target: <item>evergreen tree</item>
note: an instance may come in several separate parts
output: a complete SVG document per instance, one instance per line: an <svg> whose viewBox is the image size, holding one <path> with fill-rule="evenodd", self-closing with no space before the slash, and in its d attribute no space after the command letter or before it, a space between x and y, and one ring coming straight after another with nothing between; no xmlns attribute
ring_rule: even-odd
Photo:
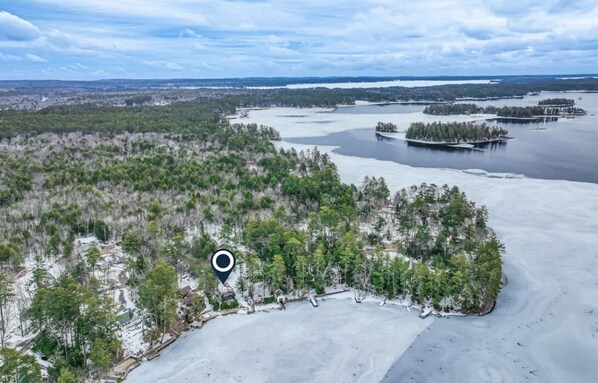
<svg viewBox="0 0 598 383"><path fill-rule="evenodd" d="M23 354L11 348L2 347L0 350L0 383L33 383L42 382L40 367L34 356Z"/></svg>
<svg viewBox="0 0 598 383"><path fill-rule="evenodd" d="M178 292L177 281L177 275L173 267L163 262L158 262L147 274L139 288L139 302L141 307L147 310L152 315L158 326L163 328L173 323L176 317L176 304Z"/></svg>

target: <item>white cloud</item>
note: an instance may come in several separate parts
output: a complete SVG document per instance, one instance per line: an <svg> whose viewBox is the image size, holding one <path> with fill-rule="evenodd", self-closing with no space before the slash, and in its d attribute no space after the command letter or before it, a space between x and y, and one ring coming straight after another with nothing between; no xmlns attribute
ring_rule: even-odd
<svg viewBox="0 0 598 383"><path fill-rule="evenodd" d="M191 29L187 28L183 29L179 32L179 38L197 38L201 36Z"/></svg>
<svg viewBox="0 0 598 383"><path fill-rule="evenodd" d="M518 0L517 4L506 0L488 1L476 0L435 0L408 2L392 0L363 0L358 2L345 0L259 0L121 0L117 1L95 0L32 0L26 15L33 15L41 2L42 18L28 17L40 30L28 21L38 37L31 40L7 39L5 26L0 26L0 50L4 55L5 67L16 67L14 56L23 60L18 67L30 66L32 72L40 68L23 51L52 62L58 62L68 70L80 70L68 66L80 61L89 67L88 75L104 70L105 76L125 77L116 68L132 68L127 74L145 77L171 76L173 71L187 70L189 76L201 75L217 68L219 76L352 75L410 75L515 73L518 67L534 73L595 71L598 51L598 3L594 0L577 0L574 5L565 0ZM48 11L48 3L57 11Z"/></svg>
<svg viewBox="0 0 598 383"><path fill-rule="evenodd" d="M71 72L82 72L90 70L87 66L80 64L82 63L75 62L77 63L66 65L64 65L60 67L61 70Z"/></svg>
<svg viewBox="0 0 598 383"><path fill-rule="evenodd" d="M9 54L5 54L1 52L0 53L0 61L6 62L13 61L20 61L21 59L20 57L13 55Z"/></svg>
<svg viewBox="0 0 598 383"><path fill-rule="evenodd" d="M28 61L36 63L43 63L47 62L47 60L39 56L29 53L25 55L25 57Z"/></svg>
<svg viewBox="0 0 598 383"><path fill-rule="evenodd" d="M28 21L5 11L0 11L0 40L4 40L25 41L35 39L39 34L38 28Z"/></svg>
<svg viewBox="0 0 598 383"><path fill-rule="evenodd" d="M144 64L152 67L170 70L179 71L183 70L184 68L183 66L175 62L165 61L151 61L145 60L147 61L143 61Z"/></svg>
<svg viewBox="0 0 598 383"><path fill-rule="evenodd" d="M63 0L35 0L35 2L53 5L59 7L97 15L125 16L131 19L150 19L162 21L175 21L191 23L199 25L204 24L206 20L205 16L197 2L186 0L158 1L134 0L116 0L112 1L100 0L80 0L67 2Z"/></svg>
<svg viewBox="0 0 598 383"><path fill-rule="evenodd" d="M269 48L269 52L274 55L277 56L295 56L300 54L296 51L285 47L275 46L270 46Z"/></svg>
<svg viewBox="0 0 598 383"><path fill-rule="evenodd" d="M90 69L88 67L77 62L69 66L71 68L77 70L86 70Z"/></svg>

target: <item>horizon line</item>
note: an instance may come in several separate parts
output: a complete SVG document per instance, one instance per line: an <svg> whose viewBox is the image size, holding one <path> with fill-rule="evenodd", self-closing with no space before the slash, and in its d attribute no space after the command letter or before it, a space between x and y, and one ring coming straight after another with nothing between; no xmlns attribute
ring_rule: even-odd
<svg viewBox="0 0 598 383"><path fill-rule="evenodd" d="M318 79L369 79L402 80L408 81L412 79L435 79L439 78L446 79L482 79L503 78L532 77L540 78L543 77L561 77L565 76L586 77L593 77L598 76L598 73L556 73L554 74L505 74L483 75L399 75L395 76L359 75L350 75L316 76L311 75L301 76L255 76L233 77L191 77L155 78L133 78L121 77L98 79L82 79L78 80L72 79L59 79L55 78L37 79L29 79L25 78L19 79L0 79L0 83L19 82L23 81L32 82L89 82L130 81L206 81L239 80L256 80L307 79L311 80Z"/></svg>

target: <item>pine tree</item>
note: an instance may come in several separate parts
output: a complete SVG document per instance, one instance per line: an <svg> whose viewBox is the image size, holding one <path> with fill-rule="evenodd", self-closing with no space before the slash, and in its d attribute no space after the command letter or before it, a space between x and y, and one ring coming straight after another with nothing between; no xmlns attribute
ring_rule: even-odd
<svg viewBox="0 0 598 383"><path fill-rule="evenodd" d="M148 272L146 277L139 287L140 306L148 310L155 320L159 327L165 327L171 324L176 318L176 303L178 291L177 282L177 275L173 267L163 262L159 262Z"/></svg>
<svg viewBox="0 0 598 383"><path fill-rule="evenodd" d="M0 382L5 383L36 383L42 381L40 367L34 356L23 354L11 348L2 347L0 350Z"/></svg>
<svg viewBox="0 0 598 383"><path fill-rule="evenodd" d="M272 263L269 266L268 273L271 285L273 291L278 289L282 289L284 282L286 269L283 257L278 254L273 257Z"/></svg>

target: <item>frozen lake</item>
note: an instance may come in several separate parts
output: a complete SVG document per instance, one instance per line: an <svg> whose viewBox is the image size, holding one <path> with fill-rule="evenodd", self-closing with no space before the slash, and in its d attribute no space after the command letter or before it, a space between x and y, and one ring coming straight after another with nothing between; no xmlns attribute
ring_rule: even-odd
<svg viewBox="0 0 598 383"><path fill-rule="evenodd" d="M490 115L464 116L435 116L423 114L424 105L407 105L403 104L346 106L334 110L281 108L251 112L248 121L273 126L280 129L285 140L293 143L320 146L324 145L337 147L334 151L339 154L390 161L418 167L465 169L481 169L493 173L513 173L535 178L560 179L598 183L598 153L595 149L598 141L598 93L568 93L544 92L539 95L528 96L523 99L513 99L477 102L483 105L535 106L540 99L559 97L575 99L577 105L587 111L589 115L573 118L561 118L557 121L542 123L492 123L506 128L513 139L503 144L486 145L479 150L446 150L411 145L402 140L391 139L375 134L374 128L378 121L395 123L400 131L407 129L412 122L457 121L485 120Z"/></svg>
<svg viewBox="0 0 598 383"><path fill-rule="evenodd" d="M315 309L308 302L290 303L285 311L274 310L248 315L232 315L211 320L204 328L191 332L168 348L157 358L149 362L144 363L130 374L126 382L130 383L161 382L329 382L375 382L380 380L391 365L423 330L432 322L432 317L422 321L418 316L418 311L407 312L403 307L390 305L380 306L375 301L358 304L349 299L328 299Z"/></svg>

